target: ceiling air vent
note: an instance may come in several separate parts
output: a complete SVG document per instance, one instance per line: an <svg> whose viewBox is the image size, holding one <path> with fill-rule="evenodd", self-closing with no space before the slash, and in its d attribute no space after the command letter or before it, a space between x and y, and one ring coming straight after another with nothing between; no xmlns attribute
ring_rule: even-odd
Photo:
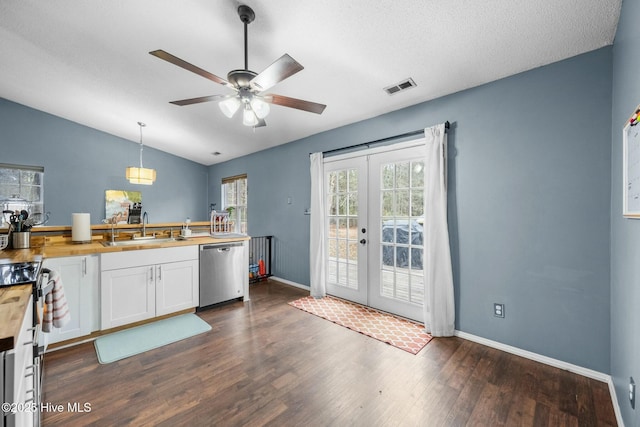
<svg viewBox="0 0 640 427"><path fill-rule="evenodd" d="M417 86L415 82L414 82L412 78L408 78L398 83L388 87L384 88L384 91L388 93L390 95L392 95L401 91Z"/></svg>

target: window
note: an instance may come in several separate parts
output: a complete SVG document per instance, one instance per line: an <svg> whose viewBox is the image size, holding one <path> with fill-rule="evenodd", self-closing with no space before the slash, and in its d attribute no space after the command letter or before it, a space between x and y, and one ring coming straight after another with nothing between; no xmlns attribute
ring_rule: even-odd
<svg viewBox="0 0 640 427"><path fill-rule="evenodd" d="M3 164L0 163L0 200L7 200L16 199L16 204L8 201L7 206L10 209L19 202L24 203L24 201L28 202L32 205L29 211L32 216L37 214L42 215L44 211L44 200L43 189L44 167Z"/></svg>
<svg viewBox="0 0 640 427"><path fill-rule="evenodd" d="M235 232L243 233L247 234L247 175L245 174L222 179L222 205L224 209L230 212L230 220L234 222Z"/></svg>

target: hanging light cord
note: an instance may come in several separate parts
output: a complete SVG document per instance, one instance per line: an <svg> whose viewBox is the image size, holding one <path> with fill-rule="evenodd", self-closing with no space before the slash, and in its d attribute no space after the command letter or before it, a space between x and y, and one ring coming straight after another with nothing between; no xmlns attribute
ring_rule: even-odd
<svg viewBox="0 0 640 427"><path fill-rule="evenodd" d="M140 122L138 122L138 124L140 128L140 169L144 168L143 167L142 156L143 149L142 134L142 128L146 126L144 123Z"/></svg>

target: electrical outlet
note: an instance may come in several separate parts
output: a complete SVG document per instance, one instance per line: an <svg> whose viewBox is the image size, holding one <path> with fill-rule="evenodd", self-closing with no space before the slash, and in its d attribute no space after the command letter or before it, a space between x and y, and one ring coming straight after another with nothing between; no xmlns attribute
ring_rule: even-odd
<svg viewBox="0 0 640 427"><path fill-rule="evenodd" d="M494 316L496 317L503 318L505 317L504 304L502 303L494 303Z"/></svg>
<svg viewBox="0 0 640 427"><path fill-rule="evenodd" d="M635 409L635 394L636 388L635 383L632 376L631 378L630 376L629 389L629 398L632 409Z"/></svg>

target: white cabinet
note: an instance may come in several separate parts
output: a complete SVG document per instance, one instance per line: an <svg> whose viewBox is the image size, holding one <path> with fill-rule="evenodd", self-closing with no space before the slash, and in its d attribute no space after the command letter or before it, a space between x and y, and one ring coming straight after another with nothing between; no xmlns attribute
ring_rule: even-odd
<svg viewBox="0 0 640 427"><path fill-rule="evenodd" d="M108 329L198 306L199 290L198 250L197 246L162 248L101 254L101 329Z"/></svg>
<svg viewBox="0 0 640 427"><path fill-rule="evenodd" d="M62 328L53 328L49 334L49 343L54 343L88 335L99 329L99 304L98 300L99 274L98 264L99 260L98 255L81 256L54 258L48 258L43 261L43 267L57 271L60 275L71 318L70 322Z"/></svg>
<svg viewBox="0 0 640 427"><path fill-rule="evenodd" d="M156 316L164 315L197 306L199 301L199 265L198 260L190 260L186 261L161 264L156 267Z"/></svg>
<svg viewBox="0 0 640 427"><path fill-rule="evenodd" d="M106 329L131 323L155 317L155 283L153 275L154 266L143 266L103 271L101 275L101 329Z"/></svg>

